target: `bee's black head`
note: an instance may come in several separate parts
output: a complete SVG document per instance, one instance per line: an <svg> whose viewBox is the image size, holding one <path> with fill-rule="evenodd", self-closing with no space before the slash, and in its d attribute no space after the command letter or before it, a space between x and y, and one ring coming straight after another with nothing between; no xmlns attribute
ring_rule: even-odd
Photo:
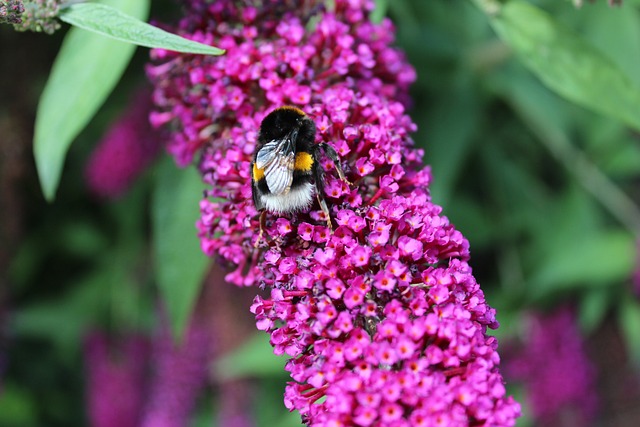
<svg viewBox="0 0 640 427"><path fill-rule="evenodd" d="M293 131L297 130L298 139L303 138L311 143L314 141L316 129L313 121L302 111L294 107L285 106L278 108L266 116L261 124L259 136L259 144L261 145L273 140L280 140L284 138Z"/></svg>

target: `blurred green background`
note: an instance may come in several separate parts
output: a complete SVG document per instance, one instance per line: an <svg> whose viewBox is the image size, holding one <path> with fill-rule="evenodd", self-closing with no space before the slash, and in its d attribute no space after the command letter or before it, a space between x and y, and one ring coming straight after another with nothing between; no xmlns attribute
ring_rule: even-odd
<svg viewBox="0 0 640 427"><path fill-rule="evenodd" d="M576 8L571 0L507 1L504 15L491 16L492 1L446 0L379 0L376 16L388 15L397 27L397 45L405 50L418 75L410 114L419 127L414 141L425 150L425 160L433 168L432 196L471 243L471 264L491 306L496 307L501 327L495 332L503 346L526 337L522 315L570 305L576 313L588 357L597 368L597 391L602 403L593 426L636 426L640 417L640 288L632 281L638 258L636 246L640 223L640 1L625 1L622 7L610 8L604 0ZM0 38L0 426L86 426L82 341L90 329L152 332L158 324L156 304L163 294L157 259L157 219L170 203L157 200L173 168L164 154L120 200L108 202L91 197L85 185L84 168L93 147L127 105L136 89L144 83L148 49L138 49L121 82L70 149L55 202L45 203L37 179L31 147L34 117L39 97L64 34L50 36L14 32L3 25ZM218 356L211 382L242 378L252 384L256 426L299 426L297 415L288 415L280 402L284 383L283 360L271 356L266 335L255 335L245 326ZM190 425L210 425L219 388L207 387ZM151 18L160 22L175 23L181 11L173 1L152 1ZM234 298L230 289L217 298L232 298L236 316L251 326L251 291ZM521 426L536 424L527 407L526 385L508 384L525 408ZM611 378L632 378L624 384Z"/></svg>

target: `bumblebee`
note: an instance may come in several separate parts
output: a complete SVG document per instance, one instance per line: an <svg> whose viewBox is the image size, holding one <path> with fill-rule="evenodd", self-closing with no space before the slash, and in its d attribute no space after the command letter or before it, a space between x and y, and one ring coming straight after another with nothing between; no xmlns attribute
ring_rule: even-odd
<svg viewBox="0 0 640 427"><path fill-rule="evenodd" d="M255 206L260 213L260 232L256 247L261 240L265 224L266 211L278 214L292 213L308 210L311 206L315 195L321 208L325 215L329 228L331 228L330 214L324 196L324 172L318 160L321 150L333 161L341 180L349 184L340 165L337 153L331 146L325 143L315 144L316 125L301 109L285 106L276 109L265 117L261 124L256 148L252 164L252 193Z"/></svg>

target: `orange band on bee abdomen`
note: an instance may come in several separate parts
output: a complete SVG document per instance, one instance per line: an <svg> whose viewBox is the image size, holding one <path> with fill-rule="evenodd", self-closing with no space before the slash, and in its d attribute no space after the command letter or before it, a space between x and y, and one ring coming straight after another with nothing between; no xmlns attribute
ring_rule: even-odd
<svg viewBox="0 0 640 427"><path fill-rule="evenodd" d="M298 171L310 171L314 162L313 158L310 153L304 152L298 152L295 157L295 162L294 169Z"/></svg>
<svg viewBox="0 0 640 427"><path fill-rule="evenodd" d="M296 107L290 106L284 106L280 107L273 111L284 110L286 110L293 111L297 113L302 116L306 116L306 115L303 111Z"/></svg>
<svg viewBox="0 0 640 427"><path fill-rule="evenodd" d="M252 173L254 181L258 181L263 178L264 178L264 169L261 169L257 167L255 163L254 162Z"/></svg>

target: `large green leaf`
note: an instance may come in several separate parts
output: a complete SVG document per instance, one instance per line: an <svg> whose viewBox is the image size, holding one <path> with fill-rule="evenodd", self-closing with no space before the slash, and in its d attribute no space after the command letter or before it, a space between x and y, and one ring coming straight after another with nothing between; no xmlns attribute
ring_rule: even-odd
<svg viewBox="0 0 640 427"><path fill-rule="evenodd" d="M27 305L15 311L12 317L12 325L14 333L21 337L35 337L49 341L61 359L70 362L76 354L75 351L87 329L96 323L98 317L103 314L109 291L114 279L118 279L123 277L121 269L117 269L117 265L112 264L112 269L101 268L95 270L86 276L79 279L72 288L52 298Z"/></svg>
<svg viewBox="0 0 640 427"><path fill-rule="evenodd" d="M387 14L388 4L388 0L375 0L375 8L372 12L370 16L371 21L375 23L380 23Z"/></svg>
<svg viewBox="0 0 640 427"><path fill-rule="evenodd" d="M71 143L94 115L119 80L134 53L135 45L116 41L97 34L90 33L78 28L72 28L66 35L39 102L36 119L34 141L34 155L40 181L45 197L49 200L53 200L60 179L65 157ZM109 3L124 12L139 19L146 19L149 8L149 0L113 0Z"/></svg>
<svg viewBox="0 0 640 427"><path fill-rule="evenodd" d="M535 82L532 77L524 76L515 69L512 73L502 73L503 78L499 90L508 101L527 126L537 135L539 140L549 151L568 171L572 173L580 184L590 193L615 217L630 230L640 229L640 212L634 202L605 174L592 161L586 154L573 145L569 137L571 122L568 118L568 111L560 100L549 91Z"/></svg>
<svg viewBox="0 0 640 427"><path fill-rule="evenodd" d="M163 297L163 302L167 308L174 337L181 337L201 287L210 260L202 253L196 233L195 223L199 215L199 202L201 198L203 184L195 168L178 169L168 158L159 165L152 203L153 238L156 278Z"/></svg>
<svg viewBox="0 0 640 427"><path fill-rule="evenodd" d="M591 289L584 293L579 304L579 322L582 332L587 335L593 332L603 321L608 311L612 304L612 299L606 289L600 288Z"/></svg>
<svg viewBox="0 0 640 427"><path fill-rule="evenodd" d="M3 384L2 393L0 393L0 424L7 426L18 426L37 425L37 418L36 414L38 413L37 399L34 395L35 391L23 385L19 385L9 382Z"/></svg>
<svg viewBox="0 0 640 427"><path fill-rule="evenodd" d="M538 8L522 0L511 0L504 5L499 12L491 18L492 25L503 40L511 47L526 66L549 87L562 96L580 105L601 113L618 119L630 126L640 130L640 90L616 64L591 44L560 24L549 15Z"/></svg>
<svg viewBox="0 0 640 427"><path fill-rule="evenodd" d="M561 242L550 249L545 260L540 263L538 270L534 272L530 281L534 298L542 298L559 291L581 288L594 287L616 283L626 279L631 273L635 259L634 241L631 234L617 231L587 234L583 238Z"/></svg>
<svg viewBox="0 0 640 427"><path fill-rule="evenodd" d="M446 206L451 196L452 190L469 154L474 134L478 127L480 116L480 105L470 88L465 85L464 89L454 91L439 101L425 122L429 124L426 134L426 139L428 146L427 162L432 166L434 175L438 178L433 181L430 189L435 202Z"/></svg>
<svg viewBox="0 0 640 427"><path fill-rule="evenodd" d="M114 39L152 48L161 48L181 52L200 54L220 55L225 52L223 50L196 42L165 31L119 11L109 6L92 3L79 3L64 9L60 16L61 20L73 25Z"/></svg>
<svg viewBox="0 0 640 427"><path fill-rule="evenodd" d="M581 9L579 13L584 35L587 40L599 49L623 70L636 85L640 85L640 45L638 41L640 37L640 13L637 8L625 4L620 8L612 8L602 1Z"/></svg>
<svg viewBox="0 0 640 427"><path fill-rule="evenodd" d="M285 357L277 356L273 353L273 349L269 342L269 336L263 332L257 333L239 348L231 353L224 356L216 363L215 370L216 378L220 380L227 380L251 377L281 376L284 372L283 368L286 361Z"/></svg>

